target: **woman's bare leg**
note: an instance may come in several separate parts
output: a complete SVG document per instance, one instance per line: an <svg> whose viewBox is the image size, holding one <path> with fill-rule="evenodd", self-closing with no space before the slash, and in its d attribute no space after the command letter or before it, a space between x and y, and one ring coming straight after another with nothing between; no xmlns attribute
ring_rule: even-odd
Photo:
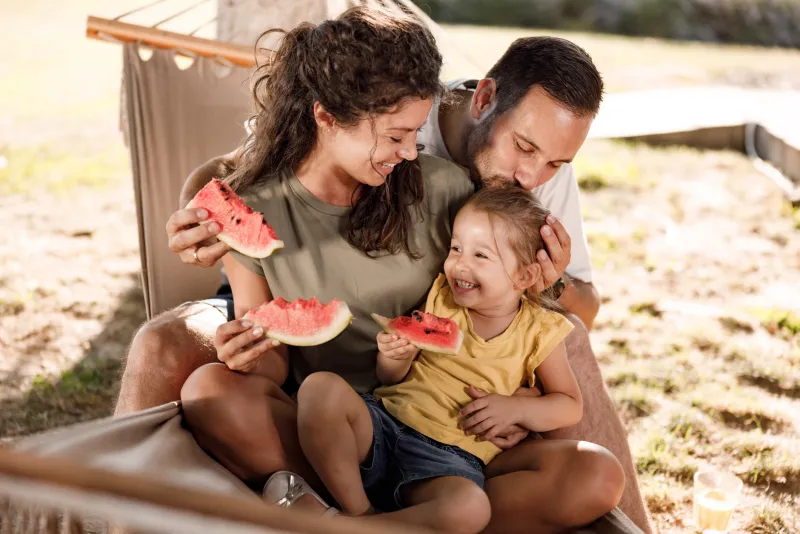
<svg viewBox="0 0 800 534"><path fill-rule="evenodd" d="M181 392L184 414L188 425L200 445L215 457L219 462L244 481L260 484L273 472L287 470L297 473L317 488L321 488L318 478L302 453L297 432L297 404L276 384L263 376L233 372L220 362L201 367L193 373L185 383Z"/></svg>

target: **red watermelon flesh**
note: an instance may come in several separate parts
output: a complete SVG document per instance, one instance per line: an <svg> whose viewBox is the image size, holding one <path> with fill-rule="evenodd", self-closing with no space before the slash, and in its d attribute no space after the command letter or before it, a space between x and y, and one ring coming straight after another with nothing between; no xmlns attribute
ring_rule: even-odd
<svg viewBox="0 0 800 534"><path fill-rule="evenodd" d="M255 258L265 258L284 245L262 214L251 209L229 186L218 179L214 178L199 191L186 208L202 208L208 210L209 216L203 223L217 222L222 230L216 237L243 254Z"/></svg>
<svg viewBox="0 0 800 534"><path fill-rule="evenodd" d="M243 319L247 319L264 329L266 336L287 345L300 346L311 346L323 344L339 335L352 321L353 317L346 303L334 298L327 304L323 304L315 297L308 300L300 299L290 302L280 296L246 313Z"/></svg>
<svg viewBox="0 0 800 534"><path fill-rule="evenodd" d="M463 333L452 319L442 318L432 314L414 310L410 316L402 316L390 319L372 313L372 318L380 325L385 332L404 338L420 349L445 354L458 354L463 341Z"/></svg>

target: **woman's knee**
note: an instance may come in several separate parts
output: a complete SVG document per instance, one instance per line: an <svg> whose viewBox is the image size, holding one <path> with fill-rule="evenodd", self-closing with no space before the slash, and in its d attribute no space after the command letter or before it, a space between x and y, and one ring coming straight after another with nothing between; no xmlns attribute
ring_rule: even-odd
<svg viewBox="0 0 800 534"><path fill-rule="evenodd" d="M462 534L471 534L483 531L489 523L491 516L491 508L488 496L476 483L465 483L454 490L443 503L439 510L437 521L437 530Z"/></svg>
<svg viewBox="0 0 800 534"><path fill-rule="evenodd" d="M254 403L258 403L259 416L263 415L262 411L266 409L268 418L271 405L268 401L268 397L277 397L280 393L280 386L264 378L245 375L232 371L223 363L211 363L203 366L193 372L186 381L181 390L181 398L184 414L189 426L206 434L217 436L223 441L242 439L246 439L250 432L254 410Z"/></svg>
<svg viewBox="0 0 800 534"><path fill-rule="evenodd" d="M625 485L625 476L621 464L613 454L602 446L583 441L578 443L576 463L582 475L583 485L586 489L582 506L595 512L598 517L610 511L619 504Z"/></svg>
<svg viewBox="0 0 800 534"><path fill-rule="evenodd" d="M181 392L181 398L182 402L189 404L203 400L224 397L228 398L236 394L236 375L224 363L211 363L202 366L192 372L183 385Z"/></svg>

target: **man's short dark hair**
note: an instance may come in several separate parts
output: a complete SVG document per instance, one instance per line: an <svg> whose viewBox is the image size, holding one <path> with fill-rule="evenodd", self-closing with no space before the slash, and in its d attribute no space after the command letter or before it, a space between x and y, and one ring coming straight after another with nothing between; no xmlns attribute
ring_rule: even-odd
<svg viewBox="0 0 800 534"><path fill-rule="evenodd" d="M582 48L567 40L554 37L528 37L515 40L505 53L487 74L486 78L494 79L496 83L497 116L515 107L524 96L535 86L540 86L556 101L579 116L596 115L602 99L603 83L601 76L590 57Z"/></svg>

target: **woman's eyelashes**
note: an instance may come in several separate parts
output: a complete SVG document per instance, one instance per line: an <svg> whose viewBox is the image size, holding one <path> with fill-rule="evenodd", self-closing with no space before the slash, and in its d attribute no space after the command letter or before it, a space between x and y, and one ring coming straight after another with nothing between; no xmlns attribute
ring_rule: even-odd
<svg viewBox="0 0 800 534"><path fill-rule="evenodd" d="M391 141L395 143L400 143L404 140L402 138L398 138L390 136ZM422 131L422 127L421 127L416 130L416 134L415 135L421 132Z"/></svg>

